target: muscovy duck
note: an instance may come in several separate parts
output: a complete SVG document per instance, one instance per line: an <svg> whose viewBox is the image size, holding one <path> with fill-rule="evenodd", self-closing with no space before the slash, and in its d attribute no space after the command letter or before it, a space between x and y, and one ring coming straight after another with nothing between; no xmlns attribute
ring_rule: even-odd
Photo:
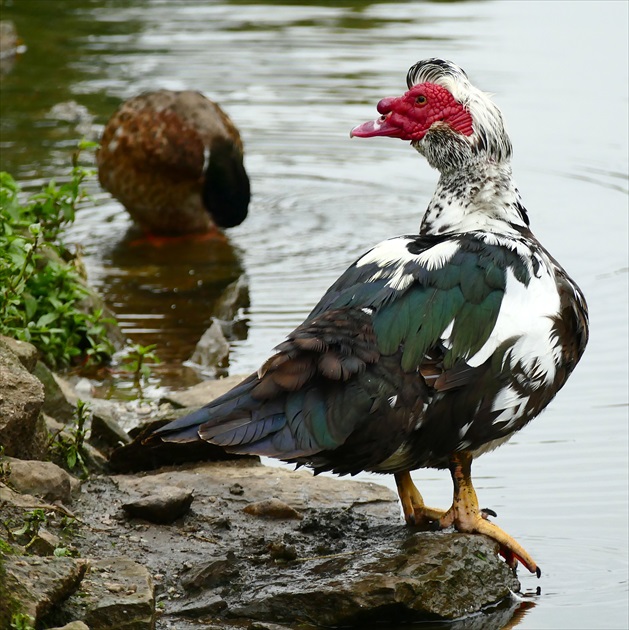
<svg viewBox="0 0 629 630"><path fill-rule="evenodd" d="M199 92L160 90L141 94L124 102L112 116L105 127L97 154L98 173L100 184L124 205L135 222L145 231L153 235L170 236L209 232L216 226L226 228L238 225L246 218L250 199L250 184L243 162L243 144L236 126L221 108Z"/></svg>
<svg viewBox="0 0 629 630"><path fill-rule="evenodd" d="M411 524L485 534L496 540L511 567L519 560L531 571L541 575L537 564L521 545L488 520L491 510L480 510L471 479L472 459L504 443L544 409L564 383L583 353L589 336L586 301L575 283L530 232L528 215L510 175L511 144L500 112L487 95L471 85L465 72L449 61L430 59L416 63L407 74L408 91L400 97L383 99L378 103L379 119L357 126L350 134L357 137L390 136L409 141L442 175L417 234L387 239L360 257L329 289L311 313L255 374L205 407L158 430L148 439L181 442L204 440L236 453L265 455L339 474L367 471L394 473L406 521ZM454 487L453 505L446 511L427 508L408 471L425 467L450 469Z"/></svg>

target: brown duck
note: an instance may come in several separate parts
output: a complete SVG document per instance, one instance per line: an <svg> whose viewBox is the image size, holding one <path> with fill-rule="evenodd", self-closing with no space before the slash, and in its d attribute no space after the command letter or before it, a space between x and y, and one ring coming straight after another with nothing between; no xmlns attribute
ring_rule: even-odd
<svg viewBox="0 0 629 630"><path fill-rule="evenodd" d="M110 119L104 130L96 157L100 184L124 205L135 222L147 233L163 236L209 233L217 227L224 228L237 226L246 218L250 199L250 184L243 162L243 144L236 126L219 106L198 92L161 90L141 94L124 102Z"/></svg>

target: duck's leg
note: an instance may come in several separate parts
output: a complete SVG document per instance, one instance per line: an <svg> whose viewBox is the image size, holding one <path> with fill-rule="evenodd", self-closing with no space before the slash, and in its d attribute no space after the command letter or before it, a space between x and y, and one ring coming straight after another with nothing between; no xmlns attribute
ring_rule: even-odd
<svg viewBox="0 0 629 630"><path fill-rule="evenodd" d="M433 522L442 518L446 512L439 510L428 507L424 504L423 498L411 479L410 472L406 471L394 475L406 522L411 525L428 527Z"/></svg>
<svg viewBox="0 0 629 630"><path fill-rule="evenodd" d="M510 566L515 566L518 560L530 571L540 576L541 572L538 566L521 545L505 532L487 519L487 514L479 509L477 497L471 479L471 471L472 455L468 452L454 453L450 458L450 467L454 488L453 506L438 520L438 528L442 529L451 525L461 532L485 534L499 543L501 547L501 553L505 558Z"/></svg>

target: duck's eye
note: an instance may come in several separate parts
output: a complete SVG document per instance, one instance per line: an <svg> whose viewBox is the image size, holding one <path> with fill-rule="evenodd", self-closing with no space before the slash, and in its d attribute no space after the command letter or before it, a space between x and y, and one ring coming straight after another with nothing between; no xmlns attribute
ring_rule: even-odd
<svg viewBox="0 0 629 630"><path fill-rule="evenodd" d="M425 105L427 102L427 97L424 95L418 95L415 100L416 104L421 105Z"/></svg>

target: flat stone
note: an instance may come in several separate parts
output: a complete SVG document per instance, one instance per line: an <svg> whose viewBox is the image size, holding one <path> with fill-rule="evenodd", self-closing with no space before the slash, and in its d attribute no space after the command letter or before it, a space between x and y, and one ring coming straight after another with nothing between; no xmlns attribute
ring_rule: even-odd
<svg viewBox="0 0 629 630"><path fill-rule="evenodd" d="M11 473L9 479L11 486L19 492L39 497L49 501L60 501L67 505L71 504L73 490L80 484L77 480L64 470L52 462L47 462L31 460L24 460L8 457L3 459L11 466Z"/></svg>
<svg viewBox="0 0 629 630"><path fill-rule="evenodd" d="M397 496L393 491L381 485L369 482L352 482L321 475L317 476L306 470L291 471L284 468L261 465L257 459L244 458L225 462L201 462L183 469L152 472L140 477L118 476L113 477L120 489L131 494L150 494L165 486L177 486L194 492L195 497L226 497L242 509L245 505L273 498L280 500L298 512L332 506L349 507L358 512L368 511L371 516L386 516L398 521L400 512ZM233 495L230 490L237 482L243 489L243 496Z"/></svg>
<svg viewBox="0 0 629 630"><path fill-rule="evenodd" d="M7 591L13 599L19 606L20 611L31 616L38 622L54 607L75 591L85 572L87 565L85 560L80 559L49 557L44 558L25 556L7 558L5 563Z"/></svg>
<svg viewBox="0 0 629 630"><path fill-rule="evenodd" d="M170 523L184 515L189 509L194 498L191 490L166 485L157 487L153 486L150 494L130 501L121 506L130 517L139 518L155 523ZM141 483L136 490L142 491Z"/></svg>
<svg viewBox="0 0 629 630"><path fill-rule="evenodd" d="M92 630L153 630L155 622L155 602L152 578L146 568L125 557L118 557L91 561L90 568L82 583L80 592L72 596L63 607L71 617L81 620Z"/></svg>

